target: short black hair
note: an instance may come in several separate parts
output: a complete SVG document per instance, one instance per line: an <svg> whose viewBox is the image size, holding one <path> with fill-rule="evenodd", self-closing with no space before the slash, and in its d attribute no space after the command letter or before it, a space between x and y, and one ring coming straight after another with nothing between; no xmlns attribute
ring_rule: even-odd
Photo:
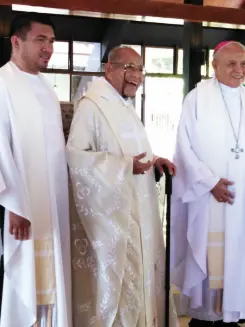
<svg viewBox="0 0 245 327"><path fill-rule="evenodd" d="M54 25L52 21L48 15L32 12L24 12L26 13L19 14L15 16L11 23L9 36L10 38L14 35L18 36L19 37L24 40L26 37L26 35L30 30L33 23L37 23L50 26L54 30L55 30Z"/></svg>

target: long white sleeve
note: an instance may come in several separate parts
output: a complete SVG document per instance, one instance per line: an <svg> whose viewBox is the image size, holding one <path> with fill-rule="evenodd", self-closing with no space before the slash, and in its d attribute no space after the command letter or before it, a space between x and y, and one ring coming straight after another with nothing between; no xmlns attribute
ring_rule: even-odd
<svg viewBox="0 0 245 327"><path fill-rule="evenodd" d="M0 120L0 204L8 210L13 212L19 215L24 216L24 212L22 200L23 193L22 195L21 177L16 166L13 151L11 121L9 116L9 112L8 108L9 104L8 99L8 94L4 82L0 80L0 113L1 111Z"/></svg>
<svg viewBox="0 0 245 327"><path fill-rule="evenodd" d="M210 170L198 157L192 148L192 137L194 137L193 128L196 122L196 91L195 89L188 94L184 102L178 131L174 161L177 166L178 175L175 179L176 189L175 187L174 193L180 196L184 202L192 201L201 196L209 192L218 182L220 178L219 176L215 176Z"/></svg>
<svg viewBox="0 0 245 327"><path fill-rule="evenodd" d="M5 183L2 175L0 171L0 193L2 193L6 188L6 184Z"/></svg>

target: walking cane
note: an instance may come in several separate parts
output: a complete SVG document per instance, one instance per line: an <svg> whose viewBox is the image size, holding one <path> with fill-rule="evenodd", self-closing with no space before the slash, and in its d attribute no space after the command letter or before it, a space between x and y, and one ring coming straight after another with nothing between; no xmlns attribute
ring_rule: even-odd
<svg viewBox="0 0 245 327"><path fill-rule="evenodd" d="M165 194L167 197L166 219L166 253L165 274L165 327L169 327L169 309L170 303L169 299L170 293L170 229L171 209L171 205L172 183L172 177L169 173L168 169L164 164L163 168L165 176L166 181L165 184ZM157 168L155 168L155 178L156 182L159 182L161 177L162 177L159 172Z"/></svg>

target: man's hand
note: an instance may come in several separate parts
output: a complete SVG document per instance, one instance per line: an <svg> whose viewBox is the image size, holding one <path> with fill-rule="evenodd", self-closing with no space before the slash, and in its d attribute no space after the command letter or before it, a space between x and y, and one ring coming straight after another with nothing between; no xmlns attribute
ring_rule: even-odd
<svg viewBox="0 0 245 327"><path fill-rule="evenodd" d="M145 163L141 163L140 160L144 158L146 155L146 153L142 153L137 156L133 157L133 174L139 175L137 174L143 174L151 168L153 164L153 161L148 161Z"/></svg>
<svg viewBox="0 0 245 327"><path fill-rule="evenodd" d="M163 158L160 158L156 159L156 160L154 164L155 166L158 170L161 176L163 174L163 170L162 166L165 165L168 169L169 174L175 176L176 174L176 166L168 160Z"/></svg>
<svg viewBox="0 0 245 327"><path fill-rule="evenodd" d="M12 212L10 212L9 215L9 230L10 234L14 236L16 240L28 240L30 236L30 228L31 224L30 221Z"/></svg>
<svg viewBox="0 0 245 327"><path fill-rule="evenodd" d="M218 202L223 202L231 204L233 204L234 194L227 189L227 186L233 185L233 182L230 181L222 178L211 191L212 194Z"/></svg>

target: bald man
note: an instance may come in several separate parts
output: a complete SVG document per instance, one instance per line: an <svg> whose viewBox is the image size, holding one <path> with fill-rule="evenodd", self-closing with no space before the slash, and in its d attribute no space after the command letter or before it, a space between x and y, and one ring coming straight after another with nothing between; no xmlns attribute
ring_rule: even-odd
<svg viewBox="0 0 245 327"><path fill-rule="evenodd" d="M175 174L175 166L166 159L158 158L153 155L145 130L132 105L132 100L144 78L144 69L140 55L131 48L124 47L112 50L105 68L105 78L100 78L92 82L85 96L78 102L67 146L68 159L75 203L75 209L71 215L73 228L72 240L73 262L73 307L74 327L86 326L97 327L162 327L164 323L164 286L165 252L154 177L154 165L160 169L162 164L166 164L171 174ZM171 305L170 326L177 326L177 321L173 306Z"/></svg>
<svg viewBox="0 0 245 327"><path fill-rule="evenodd" d="M193 318L190 323L191 327L218 325L229 323L235 325L241 319L245 319L245 256L243 252L245 248L245 118L245 92L242 84L245 77L245 49L242 44L231 41L219 44L214 51L213 66L215 73L215 77L200 83L186 97L179 126L174 162L178 167L178 174L174 180L174 190L172 208L172 276L173 282L189 300L189 315Z"/></svg>

